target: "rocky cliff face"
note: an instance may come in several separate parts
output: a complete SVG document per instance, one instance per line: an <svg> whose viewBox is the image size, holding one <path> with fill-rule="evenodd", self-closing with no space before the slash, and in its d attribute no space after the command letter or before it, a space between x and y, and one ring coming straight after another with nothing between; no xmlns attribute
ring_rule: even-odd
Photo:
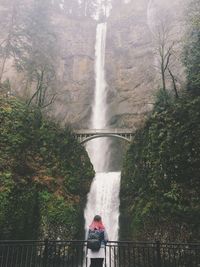
<svg viewBox="0 0 200 267"><path fill-rule="evenodd" d="M91 101L93 94L93 89L95 85L94 74L95 35L96 27L96 22L91 19L80 20L71 18L67 18L63 15L57 15L54 19L55 28L58 35L58 41L60 45L60 50L58 53L60 65L58 69L58 75L60 83L59 94L52 108L52 114L64 122L69 123L76 127L88 127L88 118L90 117L91 109Z"/></svg>
<svg viewBox="0 0 200 267"><path fill-rule="evenodd" d="M174 20L174 24L180 25L181 9L179 8L180 0L173 1L155 0L129 0L131 1L114 0L111 13L107 21L108 25L106 48L106 77L109 94L108 100L110 113L110 123L112 127L117 127L134 128L141 124L146 116L152 110L153 97L155 90L160 86L160 78L155 67L155 56L153 48L153 40L151 28L149 24L149 13L154 16L156 12L161 14L164 9ZM61 9L56 8L52 16L52 20L56 31L59 50L57 54L58 62L57 74L58 80L58 94L55 102L50 108L49 113L63 122L69 123L78 128L87 128L90 122L91 108L95 83L94 76L95 45L96 29L96 21L89 17L83 16L73 16L73 10L67 14ZM15 88L20 88L23 95L23 87L16 84L22 84L22 77L17 74L17 80L15 71L10 67L5 76L9 77L9 73L12 74L11 79L15 82Z"/></svg>
<svg viewBox="0 0 200 267"><path fill-rule="evenodd" d="M110 115L110 123L112 127L137 128L144 120L147 114L152 110L154 94L160 85L160 78L158 71L155 67L155 57L152 31L150 23L167 14L173 21L173 27L180 29L182 14L182 9L179 8L180 1L152 1L142 0L139 2L135 0L129 1L123 1L117 0L113 3L113 7L110 16L107 21L108 25L106 48L106 77L109 94L108 100ZM62 117L65 121L69 121L77 127L88 127L95 82L94 81L94 63L95 33L96 23L93 19L65 20L61 20L58 16L57 23L57 28L61 36L62 52L61 58L62 66L61 76L63 93L56 108L56 114ZM149 19L149 12L151 16Z"/></svg>
<svg viewBox="0 0 200 267"><path fill-rule="evenodd" d="M152 90L154 87L154 71L152 66L153 56L151 49L151 38L147 23L146 14L146 1L133 1L126 4L121 2L117 6L114 6L108 22L107 49L106 57L107 61L106 69L107 73L107 81L111 95L109 100L111 105L111 124L114 126L129 128L135 126L144 119L144 115L151 110L152 96Z"/></svg>
<svg viewBox="0 0 200 267"><path fill-rule="evenodd" d="M109 93L108 102L110 114L110 124L114 127L123 127L127 128L135 126L143 120L145 115L151 110L152 102L152 89L154 89L154 71L152 66L153 56L151 49L151 35L147 24L146 13L147 6L145 1L141 2L137 5L136 1L126 4L119 1L113 7L108 22L108 28L106 46L106 77ZM78 127L88 128L95 82L94 79L94 71L95 35L96 23L93 19L79 20L68 20L58 17L56 22L60 37L60 42L62 46L60 57L62 62L60 70L60 76L62 83L62 94L55 104L55 108L54 113L66 121L70 121Z"/></svg>
<svg viewBox="0 0 200 267"><path fill-rule="evenodd" d="M111 122L112 126L137 128L138 124L142 123L147 114L151 111L155 92L160 87L160 78L159 71L155 65L156 58L154 36L151 27L152 19L156 25L163 16L174 22L165 28L172 27L176 32L180 30L183 10L179 7L181 1L162 1L158 0L152 1L143 0L139 1L133 0L131 1L119 1L113 8L108 23L109 28L107 38L107 52L106 56L107 62L106 68L107 74L107 80L110 92L111 92L109 101L111 105ZM176 63L175 69L183 69L180 62ZM174 34L173 39L176 41L177 36L181 37L179 32L178 36ZM169 77L166 77L170 88L171 86ZM183 79L183 72L178 75Z"/></svg>

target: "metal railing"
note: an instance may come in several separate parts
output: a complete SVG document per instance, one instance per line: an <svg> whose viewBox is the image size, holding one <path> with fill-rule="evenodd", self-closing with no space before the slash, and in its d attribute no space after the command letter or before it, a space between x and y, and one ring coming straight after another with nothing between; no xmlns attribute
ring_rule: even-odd
<svg viewBox="0 0 200 267"><path fill-rule="evenodd" d="M112 134L110 133L115 134L132 134L136 131L135 130L127 128L111 128L109 129L84 129L74 130L74 131L77 135L79 134L83 135L98 134Z"/></svg>
<svg viewBox="0 0 200 267"><path fill-rule="evenodd" d="M132 141L134 134L135 131L130 129L116 128L113 128L109 129L84 129L76 130L74 131L74 135L82 145L83 144L86 142L96 138L105 137L117 138L130 142Z"/></svg>
<svg viewBox="0 0 200 267"><path fill-rule="evenodd" d="M118 242L109 241L106 246L105 253L106 257L104 262L106 267L200 267L200 243L171 243L149 242L128 242L124 241ZM89 260L86 256L87 252L86 241L54 241L47 240L43 241L0 241L0 267L84 267L89 266Z"/></svg>

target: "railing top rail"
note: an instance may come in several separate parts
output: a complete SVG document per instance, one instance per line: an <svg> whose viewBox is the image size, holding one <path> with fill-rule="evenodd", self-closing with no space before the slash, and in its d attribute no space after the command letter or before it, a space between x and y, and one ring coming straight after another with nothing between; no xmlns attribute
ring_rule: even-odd
<svg viewBox="0 0 200 267"><path fill-rule="evenodd" d="M136 244L140 245L145 244L155 244L159 243L161 245L182 245L186 246L190 245L195 246L200 246L200 242L187 242L189 243L183 242L185 243L177 242L167 242L151 241L108 241L108 244L131 244L135 245ZM55 243L85 243L88 241L86 240L52 240L48 239L50 240L0 240L0 244L2 244L9 243L7 244L15 243L13 244L19 243L23 243L27 244L32 243L44 243L48 241L48 242Z"/></svg>
<svg viewBox="0 0 200 267"><path fill-rule="evenodd" d="M88 259L86 256L86 240L47 240L0 240L0 266L8 267L25 266L39 267L37 266L50 267L56 266L59 267L64 266L73 267L77 266L82 267L88 266ZM105 250L106 256L106 262L107 266L129 266L133 267L144 266L154 266L158 267L163 266L174 266L179 267L188 266L193 267L200 266L200 260L199 256L200 246L200 242L186 243L175 242L171 243L161 243L158 241L132 241L109 241Z"/></svg>
<svg viewBox="0 0 200 267"><path fill-rule="evenodd" d="M74 130L74 133L77 134L96 134L101 133L99 134L103 133L112 134L114 133L119 134L133 134L134 132L134 130L132 129L126 129L116 128L113 128L109 129L84 129Z"/></svg>

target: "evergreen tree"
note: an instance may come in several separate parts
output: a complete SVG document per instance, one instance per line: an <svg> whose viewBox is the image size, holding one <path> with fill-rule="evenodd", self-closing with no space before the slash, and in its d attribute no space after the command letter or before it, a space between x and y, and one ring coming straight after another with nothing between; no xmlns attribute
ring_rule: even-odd
<svg viewBox="0 0 200 267"><path fill-rule="evenodd" d="M56 35L53 29L53 25L51 21L51 6L47 0L34 0L29 10L26 14L24 18L25 26L22 32L24 37L22 41L22 56L17 60L16 65L18 70L24 72L27 78L27 86L30 88L34 88L34 91L31 97L30 96L29 104L33 102L40 108L44 108L50 104L54 101L56 95L55 91L56 71L56 52L57 48L56 39Z"/></svg>
<svg viewBox="0 0 200 267"><path fill-rule="evenodd" d="M6 1L1 1L0 4L2 8L0 11L0 30L1 34L0 45L0 83L3 82L3 78L6 67L6 65L9 59L12 58L16 60L20 57L21 45L21 40L22 36L21 34L21 30L23 27L23 21L22 19L24 10L24 6L21 0L10 0Z"/></svg>
<svg viewBox="0 0 200 267"><path fill-rule="evenodd" d="M200 97L195 97L191 98L187 96L187 98L181 98L172 105L168 105L164 110L154 111L144 126L136 132L134 140L127 153L122 172L121 187L121 237L124 239L137 239L141 240L150 239L160 239L163 241L193 241L199 239L199 225L200 212L199 197L200 181L199 177L200 169L200 117L199 113Z"/></svg>
<svg viewBox="0 0 200 267"><path fill-rule="evenodd" d="M188 27L187 32L185 50L185 62L187 75L188 83L188 90L196 94L200 95L200 5L199 0L192 0L189 5L188 7L187 14L187 23Z"/></svg>
<svg viewBox="0 0 200 267"><path fill-rule="evenodd" d="M38 127L35 107L29 107L13 97L5 98L0 98L0 195L0 240L17 239L42 239L47 236L52 239L60 238L69 239L83 238L83 223L80 227L80 221L83 221L83 211L85 204L91 181L94 176L93 168L89 160L87 153L74 137L68 127L62 127L58 124L42 118L40 126Z"/></svg>

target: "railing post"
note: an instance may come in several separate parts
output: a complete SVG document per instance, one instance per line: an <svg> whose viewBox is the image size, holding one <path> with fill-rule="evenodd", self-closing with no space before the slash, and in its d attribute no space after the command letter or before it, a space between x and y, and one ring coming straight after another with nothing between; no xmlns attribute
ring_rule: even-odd
<svg viewBox="0 0 200 267"><path fill-rule="evenodd" d="M162 266L161 263L161 252L160 245L160 241L157 240L156 243L156 267L161 267Z"/></svg>
<svg viewBox="0 0 200 267"><path fill-rule="evenodd" d="M46 238L44 242L44 246L43 261L43 267L48 267L48 254L49 244L49 240L47 239Z"/></svg>

